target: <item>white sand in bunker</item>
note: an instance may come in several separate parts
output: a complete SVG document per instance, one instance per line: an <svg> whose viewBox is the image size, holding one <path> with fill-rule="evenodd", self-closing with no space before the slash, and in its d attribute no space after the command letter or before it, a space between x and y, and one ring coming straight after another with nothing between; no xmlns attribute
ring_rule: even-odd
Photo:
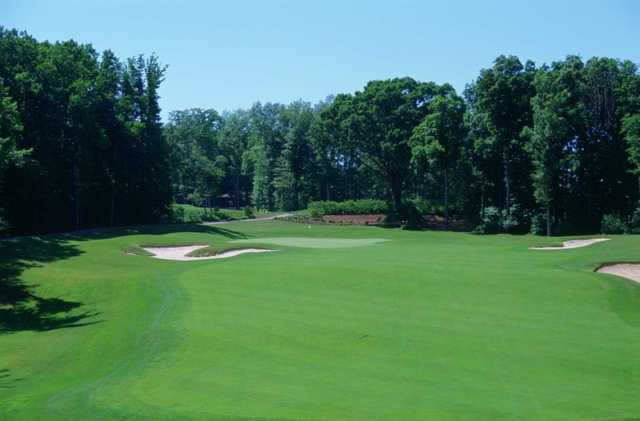
<svg viewBox="0 0 640 421"><path fill-rule="evenodd" d="M146 251L152 253L152 257L165 260L186 261L201 260L220 259L232 257L247 253L259 253L276 251L277 250L250 248L236 249L222 252L215 255L198 257L188 256L188 254L196 250L208 247L208 245L193 245L191 246L169 247L141 247Z"/></svg>
<svg viewBox="0 0 640 421"><path fill-rule="evenodd" d="M583 239L563 241L562 246L542 247L532 247L529 249L536 250L559 250L579 248L584 247L601 242L608 241L611 239L605 238L597 238L593 239Z"/></svg>
<svg viewBox="0 0 640 421"><path fill-rule="evenodd" d="M640 283L640 264L628 263L622 263L616 264L605 265L597 269L596 272L614 275L628 279Z"/></svg>

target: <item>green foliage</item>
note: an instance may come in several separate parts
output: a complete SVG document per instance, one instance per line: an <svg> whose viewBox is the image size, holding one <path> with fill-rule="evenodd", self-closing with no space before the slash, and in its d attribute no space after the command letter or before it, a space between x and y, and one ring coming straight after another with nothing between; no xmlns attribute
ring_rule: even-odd
<svg viewBox="0 0 640 421"><path fill-rule="evenodd" d="M231 215L228 211L217 209L196 207L191 205L185 205L175 204L171 206L171 210L167 222L179 224L184 224L221 221L235 219L239 219Z"/></svg>
<svg viewBox="0 0 640 421"><path fill-rule="evenodd" d="M473 232L479 234L496 234L502 231L502 223L503 215L500 209L495 207L487 207L484 211L483 215L481 215L481 222L475 228Z"/></svg>
<svg viewBox="0 0 640 421"><path fill-rule="evenodd" d="M363 214L385 214L389 211L389 207L387 203L381 200L369 199L362 199L360 200L350 200L342 202L328 201L317 201L309 203L309 207L310 215L314 217L318 217L331 214L350 215Z"/></svg>
<svg viewBox="0 0 640 421"><path fill-rule="evenodd" d="M341 148L356 151L362 156L363 163L373 170L376 176L382 178L391 194L394 214L397 219L401 207L403 192L408 174L411 157L411 149L409 145L409 139L413 130L429 112L427 105L435 96L453 91L450 85L439 86L433 83L420 83L408 77L368 82L363 91L357 92L353 95L340 95L322 115L333 132L337 133Z"/></svg>
<svg viewBox="0 0 640 421"><path fill-rule="evenodd" d="M17 150L17 145L20 139L22 133L23 127L20 121L20 116L18 111L17 104L9 95L8 90L2 83L0 78L0 182L9 166L20 166L23 162L25 157L30 152L27 150Z"/></svg>
<svg viewBox="0 0 640 421"><path fill-rule="evenodd" d="M253 207L249 206L245 206L243 209L244 216L247 218L254 218L255 216L255 210Z"/></svg>
<svg viewBox="0 0 640 421"><path fill-rule="evenodd" d="M536 94L532 100L533 110L533 129L528 129L524 132L529 139L526 149L530 156L533 165L532 178L535 198L541 205L550 210L554 204L560 200L560 177L571 170L566 166L570 161L566 160L569 150L566 146L574 135L572 128L578 126L582 111L579 103L578 80L582 64L576 57L569 57L567 61L555 64L551 71L537 73L535 79Z"/></svg>
<svg viewBox="0 0 640 421"><path fill-rule="evenodd" d="M547 235L547 219L545 214L539 213L535 213L531 218L530 229L530 233L536 235Z"/></svg>
<svg viewBox="0 0 640 421"><path fill-rule="evenodd" d="M121 62L108 49L100 57L91 46L69 41L53 43L37 41L26 34L0 28L0 198L6 217L16 233L45 232L114 225L156 222L164 215L171 200L166 142L162 134L158 90L164 78L165 69L154 55L147 58L140 56Z"/></svg>
<svg viewBox="0 0 640 421"><path fill-rule="evenodd" d="M479 234L516 233L524 233L528 227L529 220L528 215L524 212L520 206L514 203L508 212L495 207L487 207L484 211L479 224L475 227L473 232Z"/></svg>
<svg viewBox="0 0 640 421"><path fill-rule="evenodd" d="M619 215L607 214L603 216L601 224L601 232L604 234L624 234L627 230L627 226L622 218Z"/></svg>
<svg viewBox="0 0 640 421"><path fill-rule="evenodd" d="M628 159L632 166L631 170L633 174L640 176L640 113L636 114L630 115L626 115L623 121L623 133L624 133L627 146Z"/></svg>
<svg viewBox="0 0 640 421"><path fill-rule="evenodd" d="M628 223L628 232L632 234L640 234L640 206L635 208Z"/></svg>
<svg viewBox="0 0 640 421"><path fill-rule="evenodd" d="M147 223L174 218L168 214L170 202L242 208L298 210L317 200L341 202L363 197L389 200L389 219L395 222L407 221L406 199L448 219L449 208L468 219L476 219L482 209L494 207L500 210L500 231L521 232L529 225L529 213L545 211L559 234L561 226L578 233L598 230L603 214L619 214L625 221L640 196L637 179L640 169L640 74L634 62L595 57L585 62L574 56L537 67L514 56L500 56L465 89L463 101L450 85L416 81L410 77L369 81L360 91L330 97L315 105L300 101L287 104L257 103L248 110L219 113L214 110L192 109L171 112L166 126L160 121L159 92L166 70L155 55L120 60L109 49L100 55L91 46L69 41L53 43L39 42L26 34L1 28L0 33L0 202L6 221L19 233Z"/></svg>
<svg viewBox="0 0 640 421"><path fill-rule="evenodd" d="M251 200L253 205L261 209L295 210L305 206L316 188L312 180L316 170L314 152L309 139L311 129L316 116L310 104L303 102L295 102L287 106L269 103L265 104L256 103L249 111L248 148L244 156L244 168L252 177L252 185Z"/></svg>
<svg viewBox="0 0 640 421"><path fill-rule="evenodd" d="M415 230L419 229L423 227L423 217L421 212L417 206L411 201L406 201L403 204L401 224L402 222L402 228L408 230Z"/></svg>
<svg viewBox="0 0 640 421"><path fill-rule="evenodd" d="M10 221L6 218L5 211L3 204L5 191L4 186L6 174L10 168L17 168L22 166L30 151L26 149L19 150L17 147L23 129L16 103L9 95L8 91L2 83L2 79L0 77L0 200L0 232L5 232L11 228Z"/></svg>
<svg viewBox="0 0 640 421"><path fill-rule="evenodd" d="M502 228L504 232L509 233L517 233L521 227L521 223L515 215L511 213L510 214L504 213L502 220Z"/></svg>
<svg viewBox="0 0 640 421"><path fill-rule="evenodd" d="M637 67L633 63L595 58L585 63L575 56L540 68L511 56L501 56L466 89L464 102L449 86L417 82L409 78L369 82L362 91L330 98L314 107L306 103L278 104L257 104L247 111L242 110L222 116L221 152L228 163L220 184L221 191L231 194L238 207L248 202L259 208L292 210L304 207L311 201L326 200L341 202L357 197L392 198L391 220L407 220L402 204L408 196L428 204L426 212L448 215L449 208L471 220L484 208L495 207L502 211L500 231L521 232L528 230L531 214L542 210L548 213L556 232L592 232L598 228L603 213L626 214L639 195L629 171L633 171L634 117L640 110L637 92L640 85ZM506 211L518 203L517 212Z"/></svg>
<svg viewBox="0 0 640 421"><path fill-rule="evenodd" d="M461 153L462 141L464 137L464 124L463 120L465 104L461 98L453 92L447 95L437 96L429 105L429 113L424 120L415 128L409 141L411 146L413 163L417 168L419 172L429 169L442 174L443 205L446 221L448 225L450 176L456 166Z"/></svg>
<svg viewBox="0 0 640 421"><path fill-rule="evenodd" d="M409 141L412 151L412 161L420 168L424 169L434 166L438 168L446 168L454 165L459 154L464 132L463 120L464 108L464 101L453 92L446 95L439 95L428 105L429 113L422 122L415 127Z"/></svg>
<svg viewBox="0 0 640 421"><path fill-rule="evenodd" d="M533 81L536 71L534 62L522 63L517 57L500 55L491 68L482 70L476 82L470 87L469 96L472 108L481 118L477 120L485 126L476 132L482 136L478 140L482 145L485 152L491 155L489 168L478 168L484 172L483 176L493 181L493 187L504 200L494 204L502 209L510 207L512 200L522 204L528 204L531 200L530 183L517 183L516 180L528 178L531 166L524 150L524 144L521 134L524 127L531 126L532 110L530 101L535 92ZM502 174L494 170L502 167Z"/></svg>
<svg viewBox="0 0 640 421"><path fill-rule="evenodd" d="M218 137L220 150L226 161L225 176L222 180L223 186L226 180L227 187L233 196L234 204L236 208L240 208L250 189L250 178L247 170L248 160L249 122L249 118L248 113L242 110L223 115L223 125Z"/></svg>
<svg viewBox="0 0 640 421"><path fill-rule="evenodd" d="M411 202L411 203L422 215L429 214L442 214L444 211L443 206L439 203L434 203L425 199L422 197L415 197L407 200L407 202Z"/></svg>
<svg viewBox="0 0 640 421"><path fill-rule="evenodd" d="M163 129L169 146L171 164L171 182L174 194L181 199L186 198L193 204L201 205L205 198L210 198L217 195L220 191L222 180L228 160L223 156L219 141L219 134L222 124L222 120L215 110L190 109L183 111L175 111L169 114L169 121Z"/></svg>

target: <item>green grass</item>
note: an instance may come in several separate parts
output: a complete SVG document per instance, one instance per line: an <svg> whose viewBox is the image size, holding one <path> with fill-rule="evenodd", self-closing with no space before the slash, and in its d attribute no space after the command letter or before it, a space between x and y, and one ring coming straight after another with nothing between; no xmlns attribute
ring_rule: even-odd
<svg viewBox="0 0 640 421"><path fill-rule="evenodd" d="M248 419L628 420L640 417L640 285L592 270L602 262L640 260L640 236L613 236L611 241L579 249L543 252L528 250L530 246L548 245L549 240L528 236L478 236L457 233L404 231L370 227L311 226L284 222L238 223L221 226L164 226L112 231L75 236L32 238L0 242L0 271L17 296L23 282L34 286L35 299L19 314L0 306L0 419ZM164 261L124 252L141 245L208 244L214 247L232 247L234 239L258 243L268 240L280 250L276 253L248 254L229 259L186 262ZM356 241L358 246L338 248L301 247L290 240L304 238L303 244L325 245Z"/></svg>
<svg viewBox="0 0 640 421"><path fill-rule="evenodd" d="M232 251L245 249L249 248L266 249L263 247L257 246L250 243L249 245L241 247L236 246L229 244L221 246L210 246L194 250L186 254L186 256L191 257L206 257L215 256L223 253Z"/></svg>
<svg viewBox="0 0 640 421"><path fill-rule="evenodd" d="M371 238L358 239L330 238L296 237L273 237L271 238L261 238L241 239L233 240L232 243L237 244L271 244L281 246L311 248L345 248L366 246L388 241L387 239Z"/></svg>

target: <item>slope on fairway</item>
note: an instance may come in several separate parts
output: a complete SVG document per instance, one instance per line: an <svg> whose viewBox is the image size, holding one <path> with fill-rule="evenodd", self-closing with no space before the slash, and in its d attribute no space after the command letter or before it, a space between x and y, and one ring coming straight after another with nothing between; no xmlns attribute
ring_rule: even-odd
<svg viewBox="0 0 640 421"><path fill-rule="evenodd" d="M354 239L334 238L293 237L275 237L271 238L257 238L233 240L232 243L259 243L270 244L293 247L318 248L343 248L367 246L387 241L387 239L373 238Z"/></svg>
<svg viewBox="0 0 640 421"><path fill-rule="evenodd" d="M547 241L529 236L476 236L465 234L403 231L369 227L305 226L281 221L218 226L153 227L73 237L19 240L9 245L0 241L0 268L5 279L39 285L33 292L50 306L17 321L0 312L0 419L31 419L451 419L631 419L640 413L640 286L616 277L591 272L601 262L638 260L640 237L614 237L609 242L559 253L534 253L527 248ZM224 244L243 238L249 243L279 238L356 240L385 239L389 241L344 248L316 248L281 245L278 253L249 254L223 260L175 262L125 254L127 248L141 245Z"/></svg>

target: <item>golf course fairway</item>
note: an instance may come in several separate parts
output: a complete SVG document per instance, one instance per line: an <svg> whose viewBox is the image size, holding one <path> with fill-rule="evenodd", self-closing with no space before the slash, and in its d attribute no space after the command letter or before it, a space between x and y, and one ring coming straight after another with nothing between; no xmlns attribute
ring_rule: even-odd
<svg viewBox="0 0 640 421"><path fill-rule="evenodd" d="M18 296L31 286L30 309L0 308L0 419L159 419L282 420L286 419L567 420L628 420L640 417L640 285L619 277L592 272L602 262L639 260L640 236L612 236L610 241L576 249L540 252L528 248L555 244L563 240L529 236L478 236L460 233L416 232L370 227L304 225L279 220L211 226L193 225L144 227L71 235L32 237L0 241L0 269L9 293ZM219 260L163 261L138 252L143 245L166 246L192 244L232 248L240 246L274 248L278 252L247 254Z"/></svg>

